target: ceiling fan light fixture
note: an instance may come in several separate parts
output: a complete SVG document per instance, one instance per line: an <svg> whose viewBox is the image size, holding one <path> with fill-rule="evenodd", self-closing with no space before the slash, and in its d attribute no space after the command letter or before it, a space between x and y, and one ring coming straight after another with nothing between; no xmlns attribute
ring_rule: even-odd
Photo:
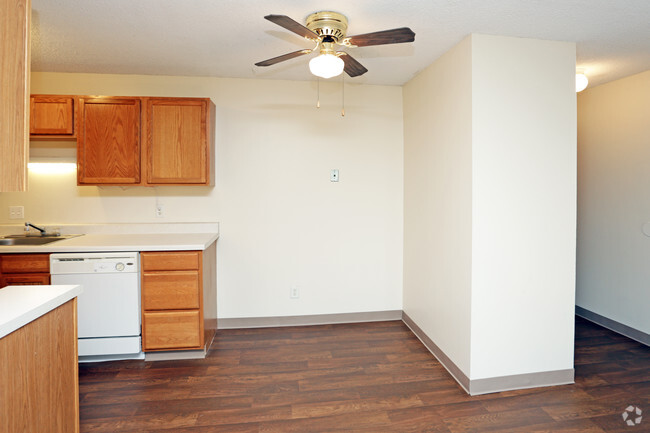
<svg viewBox="0 0 650 433"><path fill-rule="evenodd" d="M310 70L313 75L326 79L334 77L339 75L343 72L345 64L341 58L333 54L321 54L310 60L309 65Z"/></svg>
<svg viewBox="0 0 650 433"><path fill-rule="evenodd" d="M588 85L588 79L584 72L585 72L584 69L577 69L576 74L576 92L580 92L584 90Z"/></svg>

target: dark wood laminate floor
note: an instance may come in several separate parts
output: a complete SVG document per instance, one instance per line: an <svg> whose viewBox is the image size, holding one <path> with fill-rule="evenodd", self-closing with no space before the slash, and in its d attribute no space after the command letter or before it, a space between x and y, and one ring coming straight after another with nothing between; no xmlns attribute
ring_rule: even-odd
<svg viewBox="0 0 650 433"><path fill-rule="evenodd" d="M650 348L578 318L576 322L576 384L469 397L401 321L390 322L247 330L224 330L219 332L208 358L201 360L162 362L126 361L80 365L81 432L447 432L650 432ZM629 428L623 421L622 412L629 405L639 406L646 413L641 424Z"/></svg>

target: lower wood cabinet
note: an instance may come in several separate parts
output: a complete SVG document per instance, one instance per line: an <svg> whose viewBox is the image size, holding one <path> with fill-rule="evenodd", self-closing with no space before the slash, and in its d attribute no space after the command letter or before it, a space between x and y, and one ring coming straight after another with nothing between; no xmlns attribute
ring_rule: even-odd
<svg viewBox="0 0 650 433"><path fill-rule="evenodd" d="M77 299L73 299L0 339L0 432L59 433L79 433L79 406L77 328Z"/></svg>
<svg viewBox="0 0 650 433"><path fill-rule="evenodd" d="M216 327L216 308L211 305L216 301L214 274L210 269L214 268L213 257L214 243L207 253L211 260L204 264L204 251L141 252L141 274L143 346L144 351L169 350L198 350L210 343Z"/></svg>
<svg viewBox="0 0 650 433"><path fill-rule="evenodd" d="M0 287L4 287L10 285L45 285L50 284L49 261L49 254L0 254Z"/></svg>

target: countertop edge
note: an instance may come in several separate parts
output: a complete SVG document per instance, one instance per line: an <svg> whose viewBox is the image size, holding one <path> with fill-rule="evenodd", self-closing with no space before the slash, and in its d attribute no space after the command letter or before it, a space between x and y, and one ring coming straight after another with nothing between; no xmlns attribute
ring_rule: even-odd
<svg viewBox="0 0 650 433"><path fill-rule="evenodd" d="M16 309L21 307L26 311L20 311L14 316L7 321L0 322L0 338L3 338L26 325L60 306L79 295L83 290L81 285L53 285L48 286L8 286L0 289L0 301L4 302L5 298L15 296L17 292L23 292L31 290L36 290L43 291L42 288L49 291L42 302L37 302L34 300L24 302L25 305L16 305ZM38 289L29 289L31 288L40 288Z"/></svg>
<svg viewBox="0 0 650 433"><path fill-rule="evenodd" d="M0 254L31 253L63 253L86 252L112 252L135 251L139 252L146 251L182 251L199 250L204 251L219 238L219 233L202 233L191 235L208 236L201 242L172 242L159 244L134 242L130 244L125 243L113 245L101 244L94 244L86 243L82 245L69 245L69 241L73 241L80 238L66 239L49 244L44 245L18 246L0 246ZM86 239L99 236L90 233ZM129 236L124 234L114 236ZM166 234L156 235L163 237ZM145 235L132 235L135 237ZM110 235L100 235L103 236L112 236Z"/></svg>

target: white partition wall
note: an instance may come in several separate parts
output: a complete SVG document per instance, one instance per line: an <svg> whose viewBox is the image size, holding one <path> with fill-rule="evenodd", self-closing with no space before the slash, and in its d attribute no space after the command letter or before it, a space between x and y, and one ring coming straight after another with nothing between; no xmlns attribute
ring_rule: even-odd
<svg viewBox="0 0 650 433"><path fill-rule="evenodd" d="M576 181L576 99L574 90L575 44L482 35L471 35L405 86L405 214L404 311L414 327L465 388L472 394L573 381L573 323L575 288Z"/></svg>

